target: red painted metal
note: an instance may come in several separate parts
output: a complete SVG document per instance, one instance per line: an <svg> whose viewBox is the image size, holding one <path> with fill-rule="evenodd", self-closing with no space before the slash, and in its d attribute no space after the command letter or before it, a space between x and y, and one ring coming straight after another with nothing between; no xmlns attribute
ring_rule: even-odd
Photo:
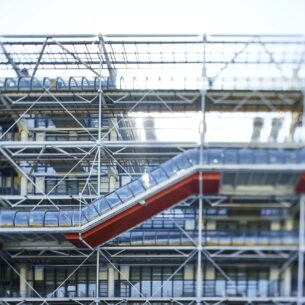
<svg viewBox="0 0 305 305"><path fill-rule="evenodd" d="M305 193L305 173L303 173L300 177L300 180L299 178L297 185L296 183L295 192L298 193Z"/></svg>
<svg viewBox="0 0 305 305"><path fill-rule="evenodd" d="M199 180L200 174L196 173L186 178L150 197L145 200L145 204L137 204L88 230L82 234L82 239L86 241L86 243L93 247L97 246L113 238L146 220L170 207L184 199L199 192ZM208 172L206 173L202 173L202 188L204 194L217 194L219 191L220 177L220 173L214 172ZM84 243L79 240L79 233L73 233L71 234L66 234L66 238L78 247L83 247Z"/></svg>

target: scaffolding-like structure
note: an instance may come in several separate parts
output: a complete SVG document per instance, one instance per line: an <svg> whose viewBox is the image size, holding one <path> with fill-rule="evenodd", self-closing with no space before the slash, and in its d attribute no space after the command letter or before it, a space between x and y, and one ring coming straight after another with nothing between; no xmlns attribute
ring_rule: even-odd
<svg viewBox="0 0 305 305"><path fill-rule="evenodd" d="M304 304L305 193L305 37L273 35L89 35L2 35L0 39L0 304L6 304L181 304ZM130 185L140 182L143 191L136 193ZM174 163L178 170L166 168ZM104 208L104 201L109 205L109 211Z"/></svg>

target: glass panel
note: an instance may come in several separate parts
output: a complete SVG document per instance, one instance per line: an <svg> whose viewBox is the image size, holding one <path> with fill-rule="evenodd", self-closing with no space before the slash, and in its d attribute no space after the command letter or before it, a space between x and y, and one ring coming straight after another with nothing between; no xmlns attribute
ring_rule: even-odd
<svg viewBox="0 0 305 305"><path fill-rule="evenodd" d="M117 193L117 194L123 202L126 201L132 197L133 197L132 193L129 189L128 186L124 186L115 192Z"/></svg>
<svg viewBox="0 0 305 305"><path fill-rule="evenodd" d="M129 184L128 185L129 189L131 190L134 195L136 195L145 191L145 190L142 184L139 180L136 180L134 181Z"/></svg>
<svg viewBox="0 0 305 305"><path fill-rule="evenodd" d="M195 165L199 163L199 150L197 149L193 149L186 151L184 154L188 161L193 165Z"/></svg>
<svg viewBox="0 0 305 305"><path fill-rule="evenodd" d="M237 154L237 150L229 149L230 150L225 150L224 152L224 156L223 158L224 164L237 164L238 162Z"/></svg>
<svg viewBox="0 0 305 305"><path fill-rule="evenodd" d="M239 160L241 164L253 164L254 159L253 156L253 152L252 150L242 149L243 150L239 150Z"/></svg>
<svg viewBox="0 0 305 305"><path fill-rule="evenodd" d="M297 153L294 151L290 151L287 153L285 153L285 162L288 163L297 163Z"/></svg>
<svg viewBox="0 0 305 305"><path fill-rule="evenodd" d="M15 213L17 212L13 211L2 211L0 214L0 226L3 227L13 227L14 225L14 221Z"/></svg>
<svg viewBox="0 0 305 305"><path fill-rule="evenodd" d="M113 208L121 203L120 199L119 198L116 194L115 192L114 192L110 194L105 197L109 203L111 208Z"/></svg>
<svg viewBox="0 0 305 305"><path fill-rule="evenodd" d="M43 226L43 221L45 212L43 211L33 211L32 213L31 211L29 222L30 226L35 226L33 227L38 226Z"/></svg>
<svg viewBox="0 0 305 305"><path fill-rule="evenodd" d="M156 183L159 183L168 179L168 177L162 168L159 168L150 173L153 178L158 182Z"/></svg>
<svg viewBox="0 0 305 305"><path fill-rule="evenodd" d="M73 226L79 226L80 224L80 211L75 211L77 210L73 211Z"/></svg>
<svg viewBox="0 0 305 305"><path fill-rule="evenodd" d="M284 153L282 151L274 150L270 150L269 153L269 162L272 164L276 164L283 163L284 161Z"/></svg>
<svg viewBox="0 0 305 305"><path fill-rule="evenodd" d="M297 159L299 163L305 163L305 149L300 150L297 154Z"/></svg>
<svg viewBox="0 0 305 305"><path fill-rule="evenodd" d="M268 155L266 151L261 150L257 150L256 152L255 150L255 163L262 164L267 164L268 162Z"/></svg>
<svg viewBox="0 0 305 305"><path fill-rule="evenodd" d="M110 209L110 207L108 202L105 198L101 198L97 200L94 204L94 205L99 213L99 214L103 214L106 211Z"/></svg>
<svg viewBox="0 0 305 305"><path fill-rule="evenodd" d="M223 150L219 150L215 149L210 151L209 150L208 157L208 163L211 164L221 164L223 160L223 156L224 156Z"/></svg>
<svg viewBox="0 0 305 305"><path fill-rule="evenodd" d="M53 226L58 226L58 222L59 212L46 212L45 219L45 226L50 226L55 227Z"/></svg>
<svg viewBox="0 0 305 305"><path fill-rule="evenodd" d="M89 221L95 217L97 217L99 215L96 210L94 206L91 204L87 206L88 207L83 208L82 212L82 216L86 219L84 219L86 222Z"/></svg>
<svg viewBox="0 0 305 305"><path fill-rule="evenodd" d="M191 167L191 165L187 158L183 155L179 155L175 157L174 156L173 161L175 161L180 170L186 169L190 167Z"/></svg>
<svg viewBox="0 0 305 305"><path fill-rule="evenodd" d="M61 213L60 211L59 218L59 225L62 226L70 226L72 225L73 211L62 211Z"/></svg>
<svg viewBox="0 0 305 305"><path fill-rule="evenodd" d="M177 165L173 160L168 160L170 161L165 162L162 166L166 173L169 177L174 175L175 174L179 171L179 169Z"/></svg>
<svg viewBox="0 0 305 305"><path fill-rule="evenodd" d="M153 186L157 184L157 183L153 177L152 177L150 173L144 173L141 177L140 179L139 179L146 189L148 189Z"/></svg>
<svg viewBox="0 0 305 305"><path fill-rule="evenodd" d="M28 226L29 216L29 212L18 212L16 213L15 222L15 226L18 227L26 227Z"/></svg>

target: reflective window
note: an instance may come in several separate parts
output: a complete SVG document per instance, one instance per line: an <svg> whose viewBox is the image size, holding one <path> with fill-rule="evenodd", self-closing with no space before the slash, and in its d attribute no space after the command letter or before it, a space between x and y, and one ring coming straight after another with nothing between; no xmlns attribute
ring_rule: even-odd
<svg viewBox="0 0 305 305"><path fill-rule="evenodd" d="M125 186L124 186L116 191L117 194L123 202L126 201L132 197L133 197L132 193L128 187L127 185Z"/></svg>
<svg viewBox="0 0 305 305"><path fill-rule="evenodd" d="M191 165L187 158L182 154L180 155L179 155L173 158L173 161L175 161L180 170L186 169L190 167L191 167Z"/></svg>
<svg viewBox="0 0 305 305"><path fill-rule="evenodd" d="M15 218L15 226L18 227L26 227L28 226L29 216L29 212L17 212Z"/></svg>
<svg viewBox="0 0 305 305"><path fill-rule="evenodd" d="M270 150L269 153L269 162L272 164L279 164L279 163L281 164L285 162L284 157L284 153L282 151L274 150Z"/></svg>
<svg viewBox="0 0 305 305"><path fill-rule="evenodd" d="M224 164L237 164L238 162L237 154L237 150L229 149L228 150L224 150L224 156L223 158Z"/></svg>
<svg viewBox="0 0 305 305"><path fill-rule="evenodd" d="M73 226L79 226L80 224L80 219L81 221L80 216L81 215L79 210L75 210L74 212L73 210Z"/></svg>
<svg viewBox="0 0 305 305"><path fill-rule="evenodd" d="M3 227L13 227L14 225L14 221L15 213L17 212L13 211L1 211L0 216L0 226Z"/></svg>
<svg viewBox="0 0 305 305"><path fill-rule="evenodd" d="M175 174L179 171L179 169L177 165L173 160L170 160L166 162L162 165L162 167L165 171L166 173L169 177L174 175Z"/></svg>
<svg viewBox="0 0 305 305"><path fill-rule="evenodd" d="M159 168L155 170L150 173L153 178L159 183L168 179L168 177L165 172L162 168Z"/></svg>
<svg viewBox="0 0 305 305"><path fill-rule="evenodd" d="M242 164L253 164L254 159L253 156L253 152L252 150L242 149L243 150L239 150L239 162Z"/></svg>
<svg viewBox="0 0 305 305"><path fill-rule="evenodd" d="M30 217L29 222L30 226L34 226L32 227L39 226L37 227L43 226L44 214L46 213L43 211L33 211L30 213Z"/></svg>
<svg viewBox="0 0 305 305"><path fill-rule="evenodd" d="M299 163L305 163L305 150L304 149L300 150L297 154L297 159Z"/></svg>
<svg viewBox="0 0 305 305"><path fill-rule="evenodd" d="M223 150L214 149L214 150L209 151L208 156L208 163L211 164L221 164L223 159L223 154L224 156Z"/></svg>
<svg viewBox="0 0 305 305"><path fill-rule="evenodd" d="M85 222L89 221L95 217L97 217L99 215L96 210L93 204L91 204L86 207L82 209L82 215L85 219L84 218Z"/></svg>
<svg viewBox="0 0 305 305"><path fill-rule="evenodd" d="M141 177L140 179L139 179L146 189L148 189L153 186L157 184L156 180L152 177L150 173L144 173Z"/></svg>
<svg viewBox="0 0 305 305"><path fill-rule="evenodd" d="M128 185L129 189L131 190L134 195L136 195L145 191L145 189L142 184L139 180L136 180L134 181L129 184Z"/></svg>
<svg viewBox="0 0 305 305"><path fill-rule="evenodd" d="M262 150L256 150L255 153L255 163L260 164L267 164L268 162L268 153L266 151Z"/></svg>
<svg viewBox="0 0 305 305"><path fill-rule="evenodd" d="M110 194L105 197L107 201L108 201L111 208L113 208L121 203L120 199L119 198L115 192L114 192Z"/></svg>
<svg viewBox="0 0 305 305"><path fill-rule="evenodd" d="M197 149L193 149L186 151L184 154L185 156L188 160L190 164L195 165L199 163L199 159L198 161L199 155L199 150Z"/></svg>
<svg viewBox="0 0 305 305"><path fill-rule="evenodd" d="M103 214L106 211L110 209L110 207L108 202L105 198L101 198L97 200L94 204L94 205L99 213L99 214Z"/></svg>
<svg viewBox="0 0 305 305"><path fill-rule="evenodd" d="M62 226L70 226L72 225L73 211L61 211L59 215L59 225Z"/></svg>
<svg viewBox="0 0 305 305"><path fill-rule="evenodd" d="M53 227L54 226L58 226L58 224L59 212L46 212L45 219L45 226Z"/></svg>

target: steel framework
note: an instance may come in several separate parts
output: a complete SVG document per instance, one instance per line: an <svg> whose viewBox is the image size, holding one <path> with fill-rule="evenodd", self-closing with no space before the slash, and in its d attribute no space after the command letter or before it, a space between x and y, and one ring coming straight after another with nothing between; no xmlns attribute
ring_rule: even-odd
<svg viewBox="0 0 305 305"><path fill-rule="evenodd" d="M15 209L25 211L80 209L180 153L192 148L203 150L233 148L299 151L304 148L305 96L305 36L219 35L91 35L56 35L0 36L0 43L0 191L1 210ZM305 196L286 188L296 182L292 172L285 176L285 166L279 166L279 173L270 183L268 175L245 175L241 165L237 175L228 177L234 186L222 194L206 196L200 183L198 194L179 202L175 206L96 248L90 246L79 249L57 234L50 232L25 234L26 228L20 227L18 234L6 233L1 235L0 295L2 304L164 304L219 304L223 303L304 304ZM233 140L243 133L244 124L230 130L232 124L244 117L251 124L246 139ZM264 139L262 130L267 124L269 129ZM275 189L266 189L267 183L277 185ZM200 171L199 182L204 179ZM304 163L297 170L303 171Z"/></svg>

